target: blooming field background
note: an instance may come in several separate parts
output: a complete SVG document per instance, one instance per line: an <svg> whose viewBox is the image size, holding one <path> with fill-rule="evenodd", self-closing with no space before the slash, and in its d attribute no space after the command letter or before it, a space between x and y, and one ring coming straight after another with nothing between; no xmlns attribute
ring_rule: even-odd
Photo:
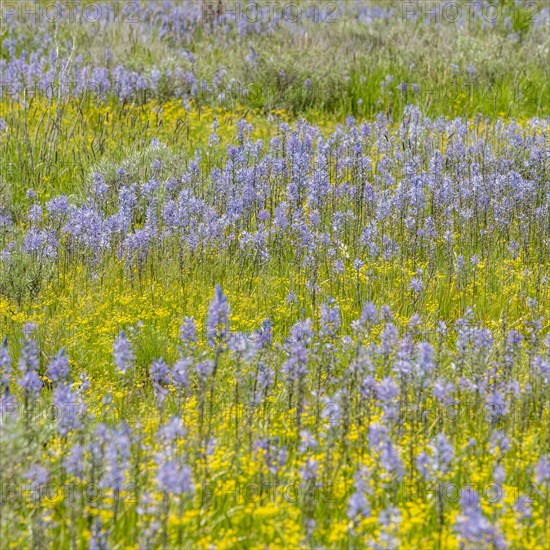
<svg viewBox="0 0 550 550"><path fill-rule="evenodd" d="M0 542L7 548L545 548L549 545L550 222L548 66L550 11L545 2L217 2L13 2L0 5L0 415Z"/></svg>

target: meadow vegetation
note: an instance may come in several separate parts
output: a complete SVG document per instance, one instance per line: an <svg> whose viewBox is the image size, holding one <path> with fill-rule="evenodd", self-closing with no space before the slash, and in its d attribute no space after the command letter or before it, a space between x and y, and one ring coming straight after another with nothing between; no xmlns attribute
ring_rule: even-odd
<svg viewBox="0 0 550 550"><path fill-rule="evenodd" d="M55 18L47 1L7 6L0 21L0 301L0 537L4 547L115 548L546 548L549 542L550 218L548 65L550 10L544 2L294 2L244 13L228 2L150 2L100 3L97 22L83 6L65 3Z"/></svg>

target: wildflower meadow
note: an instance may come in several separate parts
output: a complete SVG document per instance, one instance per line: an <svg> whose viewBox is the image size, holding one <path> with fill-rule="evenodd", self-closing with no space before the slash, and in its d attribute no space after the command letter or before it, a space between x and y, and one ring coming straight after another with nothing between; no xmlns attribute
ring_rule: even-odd
<svg viewBox="0 0 550 550"><path fill-rule="evenodd" d="M0 1L0 549L223 549L536 550L550 547L550 5L538 0L401 1L391 0L249 0Z"/></svg>

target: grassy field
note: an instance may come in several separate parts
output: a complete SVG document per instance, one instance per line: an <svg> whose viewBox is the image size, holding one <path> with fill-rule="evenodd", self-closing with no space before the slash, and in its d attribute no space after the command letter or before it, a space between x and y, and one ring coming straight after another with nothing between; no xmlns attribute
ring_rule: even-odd
<svg viewBox="0 0 550 550"><path fill-rule="evenodd" d="M0 541L6 548L361 548L414 549L546 548L550 541L550 402L550 273L549 84L550 10L545 2L293 2L264 4L215 2L86 2L80 3L20 2L0 6Z"/></svg>

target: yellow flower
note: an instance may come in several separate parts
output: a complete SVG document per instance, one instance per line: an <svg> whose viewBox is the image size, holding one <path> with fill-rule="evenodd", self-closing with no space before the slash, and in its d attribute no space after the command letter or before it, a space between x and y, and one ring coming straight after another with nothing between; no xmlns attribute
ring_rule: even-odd
<svg viewBox="0 0 550 550"><path fill-rule="evenodd" d="M265 520L276 516L278 512L277 508L273 502L269 502L268 504L259 507L255 509L253 514L256 519Z"/></svg>

